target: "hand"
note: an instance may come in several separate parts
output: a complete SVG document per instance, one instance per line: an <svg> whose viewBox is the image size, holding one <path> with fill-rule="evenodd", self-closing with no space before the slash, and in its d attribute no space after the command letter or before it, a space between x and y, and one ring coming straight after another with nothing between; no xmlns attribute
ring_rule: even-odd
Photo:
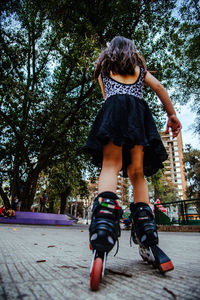
<svg viewBox="0 0 200 300"><path fill-rule="evenodd" d="M167 125L165 133L169 133L169 128L171 128L173 136L174 139L179 133L182 127L180 122L174 113L173 115L169 116L168 119Z"/></svg>

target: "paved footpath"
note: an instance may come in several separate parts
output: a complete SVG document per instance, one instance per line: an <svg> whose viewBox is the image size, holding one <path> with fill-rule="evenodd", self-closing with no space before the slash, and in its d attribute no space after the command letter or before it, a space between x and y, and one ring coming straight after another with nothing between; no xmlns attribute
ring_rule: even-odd
<svg viewBox="0 0 200 300"><path fill-rule="evenodd" d="M162 232L159 233L161 248L172 258L175 268L175 270L163 276L157 270L143 262L140 258L136 244L129 247L130 231L122 231L122 235L120 239L120 247L117 256L113 258L114 250L108 256L106 275L101 283L100 290L96 292L89 291L89 270L92 254L88 246L88 229L87 225L76 225L64 227L53 226L21 225L12 226L7 224L0 225L0 226L0 299L14 300L17 299L30 300L34 299L43 300L49 299L58 300L62 299L79 300L89 300L91 299L100 300L104 299L109 300L127 299L125 300L143 299L147 300L156 299L173 299L180 300L187 299L193 300L200 299L200 233Z"/></svg>

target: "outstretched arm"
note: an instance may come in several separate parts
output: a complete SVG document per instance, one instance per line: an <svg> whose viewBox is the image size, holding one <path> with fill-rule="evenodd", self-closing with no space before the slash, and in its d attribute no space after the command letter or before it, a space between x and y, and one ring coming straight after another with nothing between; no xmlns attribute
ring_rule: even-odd
<svg viewBox="0 0 200 300"><path fill-rule="evenodd" d="M169 96L167 92L161 83L152 75L147 70L144 81L146 85L147 85L156 93L163 105L166 111L168 116L168 120L167 124L166 133L168 133L170 127L172 130L173 138L177 136L179 133L182 127L180 122L176 116L176 113L174 109L173 105Z"/></svg>

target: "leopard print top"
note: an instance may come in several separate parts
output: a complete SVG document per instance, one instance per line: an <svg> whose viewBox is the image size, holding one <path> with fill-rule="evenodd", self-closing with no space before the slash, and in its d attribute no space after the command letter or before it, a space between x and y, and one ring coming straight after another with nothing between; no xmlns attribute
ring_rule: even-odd
<svg viewBox="0 0 200 300"><path fill-rule="evenodd" d="M144 80L145 72L143 68L140 68L140 74L136 82L132 84L127 84L121 83L107 76L102 73L101 74L102 79L104 86L106 98L104 99L106 100L111 96L118 94L125 94L132 95L136 97L141 99L142 97L142 93L144 85Z"/></svg>

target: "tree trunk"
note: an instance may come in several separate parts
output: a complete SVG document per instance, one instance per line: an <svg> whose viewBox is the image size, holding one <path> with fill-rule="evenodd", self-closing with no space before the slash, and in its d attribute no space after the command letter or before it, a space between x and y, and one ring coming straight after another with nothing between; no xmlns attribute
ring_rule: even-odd
<svg viewBox="0 0 200 300"><path fill-rule="evenodd" d="M10 202L7 196L2 187L1 185L0 188L0 195L4 203L4 205L6 209L9 209L11 206Z"/></svg>
<svg viewBox="0 0 200 300"><path fill-rule="evenodd" d="M19 200L23 200L21 199L20 190L20 181L19 174L20 174L19 170L21 163L22 157L21 159L22 154L19 154L23 152L21 148L21 143L20 145L19 140L16 145L15 157L14 161L13 176L11 186L11 196L13 200L15 196L17 196Z"/></svg>
<svg viewBox="0 0 200 300"><path fill-rule="evenodd" d="M160 199L160 194L159 189L157 185L154 185L154 200L157 201L155 200Z"/></svg>
<svg viewBox="0 0 200 300"><path fill-rule="evenodd" d="M67 200L67 198L69 195L71 191L71 188L69 187L67 187L65 191L60 194L61 198L60 209L60 214L64 214L65 212Z"/></svg>
<svg viewBox="0 0 200 300"><path fill-rule="evenodd" d="M66 197L65 193L61 193L61 199L60 210L60 214L64 214L66 206Z"/></svg>
<svg viewBox="0 0 200 300"><path fill-rule="evenodd" d="M54 201L50 201L49 204L49 213L54 213Z"/></svg>
<svg viewBox="0 0 200 300"><path fill-rule="evenodd" d="M28 178L25 184L25 186L22 199L22 209L25 211L30 211L32 205L34 200L34 198L36 191L38 178L39 174L37 173L31 173Z"/></svg>
<svg viewBox="0 0 200 300"><path fill-rule="evenodd" d="M14 171L13 179L11 185L11 197L13 200L16 195L19 199L20 198L19 195L18 182L19 182L18 178L19 179L17 174L19 171L20 170L15 171L17 170Z"/></svg>

